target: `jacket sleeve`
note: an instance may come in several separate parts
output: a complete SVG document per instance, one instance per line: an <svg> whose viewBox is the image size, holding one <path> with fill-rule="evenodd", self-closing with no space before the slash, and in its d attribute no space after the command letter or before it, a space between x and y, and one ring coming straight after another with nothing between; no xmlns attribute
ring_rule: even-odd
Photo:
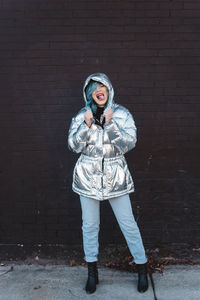
<svg viewBox="0 0 200 300"><path fill-rule="evenodd" d="M84 121L84 117L83 114L78 114L76 117L72 118L72 119L68 134L68 148L74 152L79 153L86 147L88 138L89 136L89 128Z"/></svg>
<svg viewBox="0 0 200 300"><path fill-rule="evenodd" d="M113 144L119 149L122 154L124 154L134 148L137 141L137 133L136 135L137 130L134 119L129 111L127 111L125 117L119 121L119 119L114 117L107 123L104 126L104 130L106 131L111 143L112 144Z"/></svg>

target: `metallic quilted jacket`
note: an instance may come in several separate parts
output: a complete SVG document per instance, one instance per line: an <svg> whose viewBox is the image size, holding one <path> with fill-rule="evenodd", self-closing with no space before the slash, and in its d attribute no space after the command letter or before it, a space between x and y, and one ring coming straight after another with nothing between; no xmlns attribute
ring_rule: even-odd
<svg viewBox="0 0 200 300"><path fill-rule="evenodd" d="M104 124L103 128L93 122L90 128L89 128L84 121L84 114L87 110L84 106L72 120L69 131L68 138L68 145L70 150L77 153L81 153L75 166L73 173L73 180L72 187L73 191L81 195L89 197L100 201L123 195L134 191L134 184L125 159L124 154L136 146L136 131L137 131L134 120L130 112L124 107L115 103L113 99L114 95L114 91L111 82L105 74L101 73L96 73L89 76L86 80L83 89L83 94L85 102L87 102L86 93L86 88L90 80L101 82L108 88L108 106L113 110L113 117L109 122Z"/></svg>

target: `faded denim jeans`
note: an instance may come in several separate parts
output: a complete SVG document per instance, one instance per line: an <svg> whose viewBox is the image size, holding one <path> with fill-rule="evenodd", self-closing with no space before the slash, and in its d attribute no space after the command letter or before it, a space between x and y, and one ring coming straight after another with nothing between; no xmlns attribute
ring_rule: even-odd
<svg viewBox="0 0 200 300"><path fill-rule="evenodd" d="M147 262L147 257L146 257L141 235L133 214L129 194L124 195L119 197L112 198L108 200L111 206L128 246L136 264L143 264ZM98 238L100 222L100 201L84 196L80 196L81 207L82 211L82 228L83 240L84 258L86 262L94 262L98 260L98 256L99 244Z"/></svg>

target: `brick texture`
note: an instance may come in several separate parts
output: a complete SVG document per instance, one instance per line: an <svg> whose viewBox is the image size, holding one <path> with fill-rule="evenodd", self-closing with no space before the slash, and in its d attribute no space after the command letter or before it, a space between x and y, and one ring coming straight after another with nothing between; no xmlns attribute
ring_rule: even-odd
<svg viewBox="0 0 200 300"><path fill-rule="evenodd" d="M1 0L0 5L0 134L1 138L0 155L1 166L0 177L1 192L0 205L0 244L65 244L70 245L81 244L81 212L78 195L72 192L71 188L73 168L78 156L69 151L67 145L67 135L71 119L84 104L82 93L82 86L86 77L93 72L104 72L109 76L115 89L115 101L127 107L134 116L138 130L138 140L136 148L126 156L135 184L136 191L131 197L134 213L142 234L145 247L160 247L170 245L185 245L194 247L200 244L200 197L199 181L200 151L199 111L200 87L200 1L156 0L152 1L134 0L81 1L63 0ZM100 242L104 244L125 242L107 201L101 203L101 221Z"/></svg>

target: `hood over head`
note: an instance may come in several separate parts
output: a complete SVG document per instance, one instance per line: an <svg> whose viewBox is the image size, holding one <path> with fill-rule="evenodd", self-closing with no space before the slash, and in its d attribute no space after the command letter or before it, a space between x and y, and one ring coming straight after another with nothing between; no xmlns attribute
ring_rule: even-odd
<svg viewBox="0 0 200 300"><path fill-rule="evenodd" d="M87 77L87 78L85 81L83 88L83 94L87 109L91 109L94 113L97 107L96 103L91 99L88 99L86 91L88 86L91 82L91 81L103 83L107 88L108 94L108 99L106 104L105 107L111 107L114 102L113 97L114 99L114 91L111 82L107 76L103 73L94 73Z"/></svg>

